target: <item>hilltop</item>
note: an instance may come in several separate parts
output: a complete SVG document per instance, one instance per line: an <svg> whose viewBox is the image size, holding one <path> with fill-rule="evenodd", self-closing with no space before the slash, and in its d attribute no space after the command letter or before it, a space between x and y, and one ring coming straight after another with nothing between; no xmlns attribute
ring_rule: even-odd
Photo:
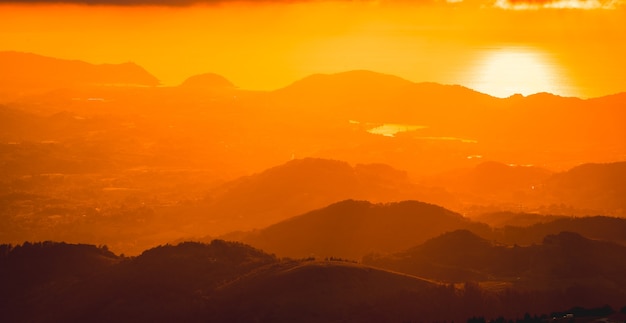
<svg viewBox="0 0 626 323"><path fill-rule="evenodd" d="M0 52L0 69L4 71L0 75L0 84L5 92L12 89L18 92L48 89L52 90L65 87L97 85L151 86L155 86L160 83L157 78L135 63L107 64L93 64L77 60L67 60L48 57L29 53L11 52Z"/></svg>
<svg viewBox="0 0 626 323"><path fill-rule="evenodd" d="M264 229L241 235L240 239L247 243L282 256L305 257L312 255L328 257L332 256L353 259L358 259L371 252L390 252L402 250L448 231L459 229L467 229L486 234L490 231L489 227L481 223L473 222L459 214L438 206L416 201L374 204L366 201L347 200L279 222Z"/></svg>

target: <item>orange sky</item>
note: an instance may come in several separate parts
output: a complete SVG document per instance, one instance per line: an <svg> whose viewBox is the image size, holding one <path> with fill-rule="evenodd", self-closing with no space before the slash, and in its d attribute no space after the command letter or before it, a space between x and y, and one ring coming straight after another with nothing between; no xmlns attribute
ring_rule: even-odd
<svg viewBox="0 0 626 323"><path fill-rule="evenodd" d="M532 7L522 0L496 1L469 0L458 2L406 1L312 2L226 2L173 7L167 0L153 0L167 4L154 6L133 5L35 4L0 4L0 50L24 51L61 58L83 60L94 63L117 63L132 61L144 67L167 85L179 85L187 76L207 72L222 74L243 89L276 89L312 73L331 73L356 69L364 69L397 75L413 81L429 81L463 85L504 97L508 91L521 92L551 91L559 94L588 97L626 91L626 7L616 0L611 2L566 0L553 2L533 1ZM545 7L580 7L593 9L558 9Z"/></svg>

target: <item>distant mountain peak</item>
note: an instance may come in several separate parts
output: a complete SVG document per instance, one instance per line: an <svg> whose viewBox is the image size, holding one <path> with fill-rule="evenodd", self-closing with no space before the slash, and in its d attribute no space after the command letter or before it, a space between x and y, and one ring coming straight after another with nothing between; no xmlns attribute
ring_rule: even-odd
<svg viewBox="0 0 626 323"><path fill-rule="evenodd" d="M102 85L123 85L156 86L160 84L159 80L140 66L132 62L127 62L119 64L93 64L82 61L53 58L35 54L10 51L12 52L0 52L0 68L3 72L0 76L0 85L7 87L19 87L53 89L69 86Z"/></svg>
<svg viewBox="0 0 626 323"><path fill-rule="evenodd" d="M314 74L304 78L299 81L313 81L325 79L337 79L347 81L352 81L356 83L372 81L376 81L383 80L387 81L391 80L410 83L414 83L400 77L389 74L381 73L369 70L351 70L337 73L325 74L322 73Z"/></svg>
<svg viewBox="0 0 626 323"><path fill-rule="evenodd" d="M183 88L204 89L232 89L236 86L223 76L213 73L205 73L203 74L195 75L188 78L179 86Z"/></svg>
<svg viewBox="0 0 626 323"><path fill-rule="evenodd" d="M387 104L395 100L416 100L444 105L454 97L456 101L475 102L481 102L493 99L493 97L459 85L447 85L431 82L413 82L397 76L365 70L356 70L333 74L315 74L304 78L273 92L280 98L290 100L302 100L306 97L308 102L317 102L317 104L337 104L347 111L353 110L348 118L365 112L358 108L361 101L370 104L374 101L379 100L378 104ZM402 111L400 115L405 117L409 114L416 112ZM376 118L369 116L365 117L371 120Z"/></svg>
<svg viewBox="0 0 626 323"><path fill-rule="evenodd" d="M574 245L578 246L590 243L590 240L584 237L580 234L575 232L564 231L556 234L547 235L544 239L542 243L552 245Z"/></svg>
<svg viewBox="0 0 626 323"><path fill-rule="evenodd" d="M452 248L462 246L465 248L491 247L491 243L490 242L467 229L462 229L445 233L439 236L429 240L423 244L431 249L434 248L440 249L443 248Z"/></svg>
<svg viewBox="0 0 626 323"><path fill-rule="evenodd" d="M384 74L366 70L354 70L332 74L314 74L297 81L286 87L277 91L326 91L333 90L340 91L358 88L386 88L402 86L410 86L416 84L399 77L387 74Z"/></svg>

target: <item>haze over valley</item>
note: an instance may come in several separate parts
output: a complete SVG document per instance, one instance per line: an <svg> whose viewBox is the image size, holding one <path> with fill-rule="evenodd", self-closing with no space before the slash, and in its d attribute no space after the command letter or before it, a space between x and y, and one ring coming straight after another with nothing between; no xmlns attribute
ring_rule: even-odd
<svg viewBox="0 0 626 323"><path fill-rule="evenodd" d="M605 318L611 322L623 322L626 315L626 143L626 92L587 98L542 93L497 97L460 85L410 81L394 75L361 69L308 76L273 90L249 90L212 71L190 76L178 85L163 85L157 76L136 63L98 64L5 50L0 53L0 273L0 322L76 321L353 322L430 322L505 319L536 323L577 313L576 323Z"/></svg>

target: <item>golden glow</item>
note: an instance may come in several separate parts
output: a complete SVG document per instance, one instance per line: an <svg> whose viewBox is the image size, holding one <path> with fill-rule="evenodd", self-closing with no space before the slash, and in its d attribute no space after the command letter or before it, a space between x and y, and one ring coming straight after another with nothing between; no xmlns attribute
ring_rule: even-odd
<svg viewBox="0 0 626 323"><path fill-rule="evenodd" d="M98 232L118 238L118 247L140 252L139 237L147 243L163 243L180 238L179 234L221 236L231 231L255 229L344 198L387 200L427 197L429 189L419 188L408 196L406 171L416 175L429 175L490 161L561 168L577 163L623 160L626 152L624 94L589 100L563 99L548 95L500 100L453 85L458 84L498 97L546 92L564 96L600 96L626 91L626 10L606 10L625 0L485 0L406 1L282 0L201 0L206 5L173 6L99 5L32 4L29 0L10 6L0 2L0 50L17 57L0 66L0 116L6 129L0 129L0 181L17 185L0 191L0 205L30 186L34 191L17 195L7 209L21 210L19 224L0 233L28 233L32 218L53 220L61 237L97 236ZM260 176L257 181L222 183L299 158L314 156L342 160L355 164L388 164L403 171L390 170L383 166L353 168L312 164ZM537 198L527 188L538 183L521 181L523 185L500 194L499 188L475 199L476 203L514 205ZM466 205L467 190L450 196L445 185L431 196L433 202ZM187 78L204 73L218 74L235 84L204 77L196 86L176 88ZM508 183L496 167L484 173L487 181ZM36 225L38 239L53 231L46 221ZM84 230L76 233L62 223L84 223ZM99 68L89 64L130 62L136 63ZM536 199L537 206L550 205L554 199ZM119 218L119 224L100 229L98 223L114 223ZM46 56L36 60L23 51ZM134 0L143 4L162 0ZM88 62L61 62L53 58ZM374 188L369 194L360 188ZM247 90L278 91L259 93ZM127 224L131 231L119 230Z"/></svg>
<svg viewBox="0 0 626 323"><path fill-rule="evenodd" d="M557 66L553 63L543 54L535 50L519 48L506 48L487 52L481 62L477 64L474 79L470 86L478 91L499 97L506 97L516 94L528 95L542 92L546 92L566 96L572 95L566 89L566 82Z"/></svg>
<svg viewBox="0 0 626 323"><path fill-rule="evenodd" d="M533 60L550 61L534 73L560 77L561 71L574 78L559 89L561 95L599 96L624 91L625 73L615 73L626 68L626 46L622 40L626 30L626 11L619 1L587 0L532 1L502 0L493 5L501 8L538 10L503 10L487 7L475 8L467 1L439 6L417 5L404 2L336 2L332 1L276 2L230 2L212 6L167 7L149 6L14 5L0 4L0 50L29 52L57 58L82 60L92 63L108 63L135 62L157 77L165 85L179 85L189 76L210 72L224 76L240 88L256 90L275 90L314 73L335 73L358 69L396 75L411 81L456 84L472 87L478 80L473 76L468 78L465 72L472 69L477 56L484 56L483 47L506 43L516 48L536 47L547 54L528 55ZM615 10L547 10L542 8L597 8L598 1L602 8L610 6L620 8ZM573 84L583 89L563 91ZM536 91L552 91L553 87Z"/></svg>

